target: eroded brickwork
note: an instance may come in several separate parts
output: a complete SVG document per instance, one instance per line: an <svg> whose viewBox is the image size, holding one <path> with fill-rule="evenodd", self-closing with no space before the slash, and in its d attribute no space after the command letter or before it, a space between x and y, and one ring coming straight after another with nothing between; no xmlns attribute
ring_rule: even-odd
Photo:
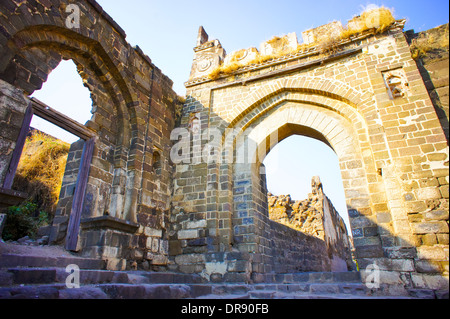
<svg viewBox="0 0 450 319"><path fill-rule="evenodd" d="M78 248L79 254L106 260L109 269L152 269L199 274L209 281L261 282L273 275L304 271L329 271L333 265L326 228L325 240L305 234L270 220L266 186L261 164L265 155L278 142L294 134L315 138L333 148L339 159L354 241L355 254L364 279L372 274L365 267L376 265L382 281L376 293L402 295L417 291L448 291L448 143L442 127L442 117L438 116L403 30L405 21L398 21L379 30L369 29L337 41L317 44L317 35L340 32L342 25L336 23L305 32L302 50L282 54L299 44L295 34L272 39L261 46L227 54L218 40L210 40L204 29L200 28L185 105L181 108L171 83L141 50L128 45L125 33L95 1L4 0L0 4L0 184L7 175L26 111L31 106L29 95L40 88L62 59L73 59L93 99L92 119L85 125L96 137L80 225ZM54 244L64 243L72 214L70 205L80 145L74 145L52 234ZM181 162L172 163L171 151L177 140L171 134L176 125L189 139L189 150ZM80 26L67 25L71 3L80 8ZM220 142L229 142L234 147L213 151ZM252 63L262 51L273 56ZM249 150L248 140L258 148ZM212 144L210 134L216 134Z"/></svg>
<svg viewBox="0 0 450 319"><path fill-rule="evenodd" d="M449 135L449 58L449 23L430 30L416 34L412 30L407 32L407 37L413 48L413 52L417 54L417 64L434 105L448 141ZM422 50L422 52L414 52L416 50Z"/></svg>
<svg viewBox="0 0 450 319"><path fill-rule="evenodd" d="M314 177L312 184L312 191L309 195L308 199L300 201L293 201L290 195L284 196L275 196L269 193L269 215L270 219L300 232L320 239L326 247L326 253L322 256L321 260L325 260L330 259L327 263L328 267L328 271L340 271L345 272L356 268L353 263L352 256L352 245L347 228L342 218L334 207L332 203L324 193L322 184L319 177ZM306 252L303 256L313 255L318 250L311 248L310 244L305 246L312 250L310 253Z"/></svg>
<svg viewBox="0 0 450 319"><path fill-rule="evenodd" d="M355 255L363 274L370 275L366 267L376 265L381 272L382 284L378 292L382 294L405 294L414 289L448 290L448 248L445 243L448 236L448 185L448 145L438 117L403 31L404 22L398 21L381 33L369 31L352 38L334 43L329 51L309 45L302 51L272 58L267 61L236 67L222 51L216 51L219 60L230 61L230 69L225 63L220 73L207 77L206 62L201 70L196 67L203 48L196 49L196 59L190 81L186 83L188 94L181 125L188 128L189 118L194 112L202 129L219 129L226 140L228 128L248 135L248 139L260 146L275 145L267 140L276 130L279 141L295 133L315 138L332 147L338 155L348 205L355 248ZM246 164L223 162L212 164L178 165L174 185L174 208L189 214L193 220L206 217L206 221L189 230L194 237L199 233L204 239L203 251L217 251L226 256L229 251L237 250L250 256L247 267L240 270L228 269L228 274L250 272L255 280L262 274L273 269L269 261L278 258L278 263L287 262L271 249L275 235L270 236L271 223L268 219L264 192L261 188L259 168L264 158L255 157L256 161ZM196 256L187 243L176 234L186 234L187 228L174 218L173 243L182 243L176 254L183 254L185 259L177 258L174 264L181 268L186 266L209 273L209 260L191 258L186 264L187 256ZM211 53L219 41L209 41L206 50ZM229 55L243 57L247 54L240 51ZM236 149L245 146L235 137ZM283 43L290 43L293 35L289 35ZM248 55L254 54L256 49L247 49ZM207 60L210 54L206 54L202 57ZM261 46L266 48L272 41Z"/></svg>
<svg viewBox="0 0 450 319"><path fill-rule="evenodd" d="M25 2L9 0L0 2L1 13L0 18L0 77L2 85L1 118L2 124L2 163L9 165L8 157L15 143L28 102L28 96L41 88L49 73L56 68L62 59L72 59L76 64L86 87L90 90L93 103L93 117L85 126L97 135L82 215L84 227L80 234L80 247L91 247L85 252L92 257L99 257L110 260L112 268L125 269L127 259L135 259L150 266L167 264L168 240L166 229L170 205L172 168L169 161L170 133L175 124L175 109L179 99L172 89L172 81L165 76L139 48L133 48L125 41L126 34L95 1L39 1ZM52 234L55 243L64 242L70 216L70 203L76 178L72 173L72 167L68 167L65 185ZM66 22L74 12L68 9L70 5L76 5L80 14L79 27ZM155 152L159 154L161 163L158 172L152 169ZM127 223L135 224L138 230L128 228ZM111 226L117 234L109 234ZM2 164L2 178L5 170Z"/></svg>

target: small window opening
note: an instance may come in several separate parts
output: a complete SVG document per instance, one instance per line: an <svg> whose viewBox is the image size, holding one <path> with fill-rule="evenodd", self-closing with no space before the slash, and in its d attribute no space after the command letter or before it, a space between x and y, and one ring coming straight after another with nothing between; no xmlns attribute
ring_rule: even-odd
<svg viewBox="0 0 450 319"><path fill-rule="evenodd" d="M161 176L162 172L162 167L161 156L159 152L157 151L156 150L153 154L152 161L152 167L153 171L156 175Z"/></svg>

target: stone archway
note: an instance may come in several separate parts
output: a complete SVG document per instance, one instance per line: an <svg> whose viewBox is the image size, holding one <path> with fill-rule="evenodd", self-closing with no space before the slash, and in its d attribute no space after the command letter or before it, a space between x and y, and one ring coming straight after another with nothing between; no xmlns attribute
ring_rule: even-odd
<svg viewBox="0 0 450 319"><path fill-rule="evenodd" d="M93 132L97 139L93 148L92 162L87 165L90 171L87 178L86 201L81 208L81 233L77 248L84 256L108 260L108 269L125 269L128 260L136 261L142 270L151 267L168 267L168 229L172 178L172 164L170 160L170 133L176 124L176 110L180 105L180 100L172 88L174 83L158 69L140 48L131 46L126 40L126 33L103 9L96 1L38 1L12 2L2 8L0 19L0 123L0 181L2 185L12 163L12 153L16 145L27 110L30 104L29 95L40 88L52 70L56 68L62 59L72 59L77 65L79 74L90 91L93 102L93 117L83 129ZM67 202L61 201L54 224L55 242L63 243L71 210L69 199L74 187L67 187ZM153 155L157 151L160 156L158 168L154 170Z"/></svg>
<svg viewBox="0 0 450 319"><path fill-rule="evenodd" d="M139 215L144 209L143 188L150 189L151 177L145 171L147 163L151 161L151 148L156 147L162 149L164 182L167 186L168 172L166 142L151 142L155 135L174 124L172 111L175 93L171 89L172 83L154 67L149 58L126 42L124 31L94 2L85 0L75 5L80 9L81 21L79 27L68 27L65 22L71 12L66 12L67 3L63 1L58 3L40 4L36 8L33 3L20 4L28 8L22 11L11 5L3 16L14 15L23 22L9 24L2 37L0 69L0 79L26 94L24 99L40 88L50 72L57 67L62 59L73 60L85 85L89 88L93 102L93 118L85 125L96 137L90 172L87 178L86 196L81 211L81 233L78 248L85 256L111 259L111 268L122 268L126 266L125 258L130 254L131 238L139 227L138 220L146 227L151 224L149 212ZM67 185L67 191L60 202L51 237L52 243L64 243L71 214L72 185ZM152 98L153 81L159 82L153 86L158 88L158 101ZM133 244L144 252L147 248L144 239L138 244ZM157 110L159 118L150 125L151 113ZM171 100L160 101L161 97L171 95ZM159 125L156 133L150 130L150 126L155 126ZM160 201L155 200L159 207L165 207ZM155 222L153 226L157 229L160 225ZM2 104L3 108L8 109L8 104ZM16 141L11 137L11 146ZM110 241L111 236L115 236L116 240ZM130 77L133 73L140 78ZM165 109L166 102L171 108ZM148 107L153 103L153 111ZM120 257L120 265L115 264ZM143 233L135 235L144 237Z"/></svg>
<svg viewBox="0 0 450 319"><path fill-rule="evenodd" d="M384 271L383 289L411 289L415 287L444 287L446 280L437 273L445 274L446 270L435 271L433 275L421 275L420 270L428 258L441 262L448 257L442 251L448 227L424 211L434 211L448 204L448 188L443 178L443 168L448 166L448 149L445 138L402 31L405 22L397 21L388 31L381 34L369 32L357 39L338 41L336 52L320 52L320 46L257 63L252 62L239 68L217 74L213 69L209 77L198 67L210 61L212 56L226 67L229 60L218 40L210 41L203 33L195 54L190 81L186 83L188 95L181 123L182 128L187 127L190 116L195 113L207 135L219 130L223 145L229 146L215 163L192 163L178 166L175 176L174 219L174 246L178 255L174 260L179 269L203 274L207 277L219 275L230 281L263 280L265 274L282 271L295 271L295 266L291 262L301 255L291 255L292 250L301 252L306 242L292 234L292 242L280 244L282 256L277 262L284 270L274 269L273 250L276 242L282 243L282 230L273 226L267 218L266 197L261 188L259 172L261 163L270 148L281 140L293 134L310 136L328 144L338 154L355 246L355 254L362 270L374 263ZM385 80L392 74L400 74L405 83L403 94L392 95ZM442 243L435 241L425 248L422 237L443 238ZM193 238L199 238L205 243L202 247L203 255L195 254L197 241ZM273 142L270 138L275 132L279 135ZM433 148L423 144L432 143Z"/></svg>
<svg viewBox="0 0 450 319"><path fill-rule="evenodd" d="M96 217L103 216L104 212L117 218L137 222L137 194L140 182L132 168L128 159L135 154L138 135L136 123L137 117L134 103L129 89L125 83L123 76L110 56L106 52L107 48L100 43L101 39L95 40L82 36L83 30L79 33L63 27L51 27L38 25L28 27L18 31L9 41L11 47L7 53L11 58L9 64L5 63L5 77L31 95L35 89L39 89L48 75L57 65L61 59L71 59L76 63L83 81L91 92L94 109L92 120L88 122L87 126L98 134L99 138L96 143L97 153L110 153L113 149L114 165L105 170L112 172L112 176L99 177L104 181L105 185L96 187L92 191L102 198L109 199L109 203L97 203L91 212L87 213L84 217ZM33 81L27 82L20 77L22 68L31 73ZM105 156L100 155L94 156L93 161L106 161ZM8 74L13 74L12 70L16 69L16 77L8 79ZM111 184L112 179L112 191L109 190L107 184ZM119 120L113 120L114 115Z"/></svg>
<svg viewBox="0 0 450 319"><path fill-rule="evenodd" d="M98 148L107 152L111 147L114 151L114 175L113 179L115 184L108 207L98 208L97 212L91 212L91 217L102 216L104 211L108 211L113 216L127 220L136 221L136 205L131 203L137 198L136 190L138 181L134 181L134 173L128 171L129 162L125 159L131 157L132 143L137 139L136 123L136 115L133 105L130 92L125 84L122 76L104 50L102 46L97 45L95 41L81 37L78 33L62 28L53 27L50 31L44 26L31 26L15 34L9 41L15 45L13 51L14 55L6 69L13 68L22 68L21 63L27 65L24 61L32 61L38 64L40 68L45 70L46 76L40 75L44 79L38 80L36 75L36 83L25 84L19 72L16 79L10 79L20 86L29 94L41 87L40 81L45 79L61 59L70 59L74 61L85 84L91 92L94 107L93 118L88 122L87 126L99 135ZM115 191L119 188L128 189L125 194ZM112 120L111 116L116 116L120 121ZM33 69L28 71L33 73Z"/></svg>
<svg viewBox="0 0 450 319"><path fill-rule="evenodd" d="M245 152L247 162L241 162L237 154L233 166L233 174L231 178L234 182L233 195L234 209L233 222L233 246L245 251L252 247L255 254L260 254L269 249L267 234L271 233L266 229L272 222L268 220L267 209L263 209L267 202L267 193L259 187L260 180L259 173L260 166L269 150L284 139L294 134L309 136L322 141L334 149L339 158L345 189L348 207L358 210L370 210L372 205L367 180L367 173L357 135L354 129L355 121L350 121L349 117L353 113L353 118L360 119L354 112L352 107L334 99L312 94L283 92L270 98L275 103L261 102L255 104L258 111L250 111L236 124L235 129L239 129L246 139L236 137L236 153ZM286 267L285 271L296 271L295 264L291 264L292 268ZM310 271L327 271L325 268L310 268ZM263 270L268 265L259 265ZM335 112L338 107L341 112ZM255 144L254 148L248 145ZM346 112L349 116L342 115ZM289 260L283 262L289 264ZM248 222L253 219L253 223Z"/></svg>

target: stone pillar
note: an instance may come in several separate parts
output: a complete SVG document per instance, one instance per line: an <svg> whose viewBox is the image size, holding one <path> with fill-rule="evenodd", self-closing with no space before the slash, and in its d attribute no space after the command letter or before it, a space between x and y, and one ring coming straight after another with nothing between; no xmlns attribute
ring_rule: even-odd
<svg viewBox="0 0 450 319"><path fill-rule="evenodd" d="M8 173L15 148L17 143L29 102L22 91L18 89L6 82L0 79L0 187L3 186L6 176Z"/></svg>
<svg viewBox="0 0 450 319"><path fill-rule="evenodd" d="M127 260L130 260L131 246L132 238L140 226L134 223L107 216L102 217L85 219L81 221L81 230L79 244L83 248L82 255L86 257L106 260L107 270L113 270L124 271L127 267Z"/></svg>

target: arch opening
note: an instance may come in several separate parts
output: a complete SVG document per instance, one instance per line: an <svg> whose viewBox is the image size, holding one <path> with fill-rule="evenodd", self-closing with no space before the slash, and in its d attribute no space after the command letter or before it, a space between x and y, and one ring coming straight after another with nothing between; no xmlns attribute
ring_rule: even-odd
<svg viewBox="0 0 450 319"><path fill-rule="evenodd" d="M34 92L30 97L36 98L72 119L82 125L84 125L93 118L92 108L93 102L91 98L91 93L87 87L81 84L83 83L78 72L77 67L73 60L62 60L58 66L51 73L41 89ZM52 124L37 116L34 116L30 126L34 128L58 138L59 139L71 144L77 141L79 138L71 133Z"/></svg>
<svg viewBox="0 0 450 319"><path fill-rule="evenodd" d="M345 197L345 193L338 158L333 149L327 144L318 139L305 135L293 134L278 143L267 155L263 162L265 170L262 178L266 178L267 190L269 194L269 206L272 199L272 204L276 197L285 196L290 198L294 205L302 201L307 201L312 193L312 187L311 182L315 177L319 177L322 184L324 192L329 198L349 229L350 225Z"/></svg>
<svg viewBox="0 0 450 319"><path fill-rule="evenodd" d="M83 84L73 61L63 61L50 75L47 81L40 90L34 92L31 97L31 104L22 128L23 134L19 137L20 145L20 157L11 188L27 195L26 207L30 208L33 217L39 218L39 227L52 225L58 210L61 210L61 202L74 201L83 198L83 186L77 183L86 172L82 167L82 161L92 161L91 155L87 155L87 148L90 138L77 133L77 129L86 130L83 124L93 118L90 110L92 103L90 92ZM26 235L37 236L36 229L31 229L15 235L20 237ZM46 103L55 106L50 108Z"/></svg>
<svg viewBox="0 0 450 319"><path fill-rule="evenodd" d="M319 272L324 271L351 271L355 269L352 240L351 224L347 207L353 207L353 197L361 198L367 195L363 180L360 189L355 191L348 181L349 173L364 180L365 176L360 168L362 163L358 142L355 138L354 127L347 117L328 108L301 102L286 101L275 106L260 116L249 117L238 123L237 127L246 127L236 141L236 161L234 165L234 182L238 184L233 188L235 213L233 217L234 237L241 249L253 249L255 244L253 241L256 236L261 244L257 244L259 251L271 251L270 257L283 265L283 271ZM314 143L314 147L321 146L327 153L318 157L322 162L311 156L312 161L327 168L334 168L334 175L339 185L339 200L331 200L326 194L331 186L324 183L317 175L324 175L319 172L306 178L305 183L311 183L307 196L290 197L286 196L295 192L289 190L281 192L279 198L271 198L267 195L271 187L270 178L266 180L265 172L270 172L270 158L277 148L295 138L302 138ZM292 260L283 256L278 256L275 246L287 244L288 240L293 250L304 256L298 260ZM308 147L300 147L300 153L296 157L309 156ZM305 256L315 256L316 260L312 263L306 262ZM293 175L289 175L280 181L285 184ZM257 226L255 230L247 224L251 221ZM248 162L239 161L246 154ZM284 160L289 159L289 155L280 155ZM277 164L287 168L289 164ZM246 189L241 185L252 185ZM306 249L304 241L309 242Z"/></svg>

